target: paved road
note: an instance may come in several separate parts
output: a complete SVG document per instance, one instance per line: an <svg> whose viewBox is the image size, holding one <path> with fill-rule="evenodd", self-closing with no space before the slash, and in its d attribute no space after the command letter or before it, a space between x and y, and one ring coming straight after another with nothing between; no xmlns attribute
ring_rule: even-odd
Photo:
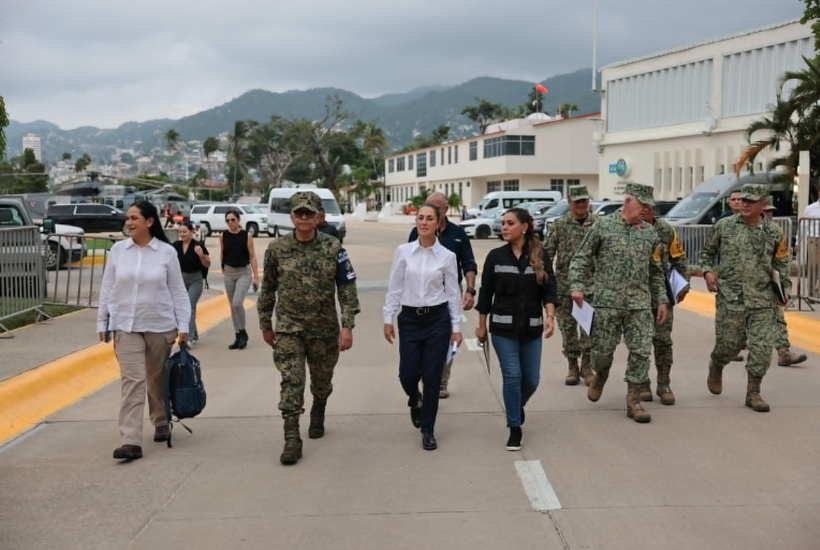
<svg viewBox="0 0 820 550"><path fill-rule="evenodd" d="M740 363L729 366L723 396L712 396L705 388L706 365L713 340L712 320L682 310L675 319L676 363L672 379L679 403L672 408L651 402L652 424L640 426L624 417L625 385L614 376L598 404L587 402L584 387L565 388L559 336L549 341L544 353L541 387L528 408L523 451L507 452L498 367L488 379L476 352L460 351L452 382L452 397L442 403L437 431L439 450L426 453L410 423L397 377L397 351L381 338L382 289L395 246L404 240L407 228L354 223L346 241L361 281L363 311L354 334L354 349L341 355L324 440L305 440L304 459L292 468L278 465L282 428L277 409L278 375L256 329L255 314L249 311L255 338L247 351L227 351L233 333L228 321L205 335L195 353L203 360L209 401L203 417L190 421L194 436L177 429L174 449L145 440L145 459L122 465L109 458L118 441L116 422L119 387L115 383L53 417L45 425L0 451L0 545L1 549L78 548L276 548L621 549L764 548L817 549L820 511L820 408L817 403L820 358L813 354L805 368L773 368L763 387L773 412L758 415L742 405L746 379ZM499 242L476 242L480 258ZM625 352L617 352L615 371L623 369ZM468 314L467 335L475 328L475 314Z"/></svg>

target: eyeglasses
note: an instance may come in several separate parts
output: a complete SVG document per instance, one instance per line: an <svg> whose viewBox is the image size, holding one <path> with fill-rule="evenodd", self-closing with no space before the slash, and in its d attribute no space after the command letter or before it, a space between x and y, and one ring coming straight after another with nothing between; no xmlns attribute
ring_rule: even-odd
<svg viewBox="0 0 820 550"><path fill-rule="evenodd" d="M227 223L236 222L239 220L236 218L226 218Z"/></svg>
<svg viewBox="0 0 820 550"><path fill-rule="evenodd" d="M297 218L304 219L310 219L316 216L316 212L315 212L308 210L298 210L291 213Z"/></svg>

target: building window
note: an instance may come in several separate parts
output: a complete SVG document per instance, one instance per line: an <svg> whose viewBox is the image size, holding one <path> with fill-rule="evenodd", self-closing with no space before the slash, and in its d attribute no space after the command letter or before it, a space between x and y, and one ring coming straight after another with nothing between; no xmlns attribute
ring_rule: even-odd
<svg viewBox="0 0 820 550"><path fill-rule="evenodd" d="M408 170L413 170L413 156L412 154L407 156L407 162Z"/></svg>
<svg viewBox="0 0 820 550"><path fill-rule="evenodd" d="M501 190L501 186L502 182L500 181L488 181L487 184L487 193L493 192L497 192Z"/></svg>
<svg viewBox="0 0 820 550"><path fill-rule="evenodd" d="M416 169L417 177L426 177L427 173L427 153L418 153L416 156Z"/></svg>
<svg viewBox="0 0 820 550"><path fill-rule="evenodd" d="M564 180L562 179L551 179L550 186L550 190L553 191L558 191L563 193L564 184Z"/></svg>
<svg viewBox="0 0 820 550"><path fill-rule="evenodd" d="M500 136L500 137L485 139L484 144L484 158L491 158L508 155L513 156L533 156L535 153L535 136Z"/></svg>
<svg viewBox="0 0 820 550"><path fill-rule="evenodd" d="M473 161L477 160L477 141L472 141L474 142L470 142L470 146L469 161Z"/></svg>
<svg viewBox="0 0 820 550"><path fill-rule="evenodd" d="M570 186L577 186L581 184L580 181L580 179L568 179L567 181L567 185Z"/></svg>
<svg viewBox="0 0 820 550"><path fill-rule="evenodd" d="M405 170L405 157L400 157L396 159L396 171L400 172Z"/></svg>
<svg viewBox="0 0 820 550"><path fill-rule="evenodd" d="M459 147L460 146L457 145L453 146L454 150L454 163L458 164L458 153Z"/></svg>
<svg viewBox="0 0 820 550"><path fill-rule="evenodd" d="M394 171L394 159L389 159L388 162L388 171L389 173L393 173Z"/></svg>
<svg viewBox="0 0 820 550"><path fill-rule="evenodd" d="M679 166L678 171L678 186L679 192L683 192L683 168Z"/></svg>
<svg viewBox="0 0 820 550"><path fill-rule="evenodd" d="M725 165L721 164L720 166L719 173L721 175L725 173Z"/></svg>
<svg viewBox="0 0 820 550"><path fill-rule="evenodd" d="M452 164L452 146L451 146L449 147L448 148L448 164Z"/></svg>
<svg viewBox="0 0 820 550"><path fill-rule="evenodd" d="M435 167L436 165L436 150L434 149L430 151L430 167Z"/></svg>
<svg viewBox="0 0 820 550"><path fill-rule="evenodd" d="M699 183L701 183L704 181L705 177L705 168L704 166L700 166L700 174Z"/></svg>
<svg viewBox="0 0 820 550"><path fill-rule="evenodd" d="M515 179L516 180L504 180L503 185L503 190L506 191L518 191L519 189L519 180Z"/></svg>
<svg viewBox="0 0 820 550"><path fill-rule="evenodd" d="M459 197L462 197L463 191L463 182L459 182L459 187L458 191Z"/></svg>

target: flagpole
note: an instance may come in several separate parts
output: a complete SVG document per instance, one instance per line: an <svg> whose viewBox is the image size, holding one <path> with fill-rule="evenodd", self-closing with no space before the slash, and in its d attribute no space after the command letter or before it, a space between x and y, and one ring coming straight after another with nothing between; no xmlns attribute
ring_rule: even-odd
<svg viewBox="0 0 820 550"><path fill-rule="evenodd" d="M592 91L597 91L597 38L598 16L598 0L594 0L593 12L593 55L592 78Z"/></svg>

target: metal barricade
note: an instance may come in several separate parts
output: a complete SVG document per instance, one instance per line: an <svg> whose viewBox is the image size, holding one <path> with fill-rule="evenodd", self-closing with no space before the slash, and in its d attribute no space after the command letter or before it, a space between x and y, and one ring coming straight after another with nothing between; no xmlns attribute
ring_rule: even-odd
<svg viewBox="0 0 820 550"><path fill-rule="evenodd" d="M700 268L701 254L713 229L714 225L682 225L674 227L680 243L685 251L688 264L691 268Z"/></svg>
<svg viewBox="0 0 820 550"><path fill-rule="evenodd" d="M795 286L800 308L804 300L811 304L820 300L820 218L804 218L799 220L797 239L797 250L798 280Z"/></svg>
<svg viewBox="0 0 820 550"><path fill-rule="evenodd" d="M39 227L34 226L16 227L0 228L0 332L9 332L1 322L11 317L31 311L36 311L38 320L42 317L48 317L41 309L44 302L44 288L45 270L43 245Z"/></svg>
<svg viewBox="0 0 820 550"><path fill-rule="evenodd" d="M45 303L57 305L74 305L84 307L97 307L99 303L99 296L102 280L110 249L121 238L107 237L89 237L84 235L64 234L54 234L49 237L60 240L55 252L57 269L49 273L46 289Z"/></svg>

